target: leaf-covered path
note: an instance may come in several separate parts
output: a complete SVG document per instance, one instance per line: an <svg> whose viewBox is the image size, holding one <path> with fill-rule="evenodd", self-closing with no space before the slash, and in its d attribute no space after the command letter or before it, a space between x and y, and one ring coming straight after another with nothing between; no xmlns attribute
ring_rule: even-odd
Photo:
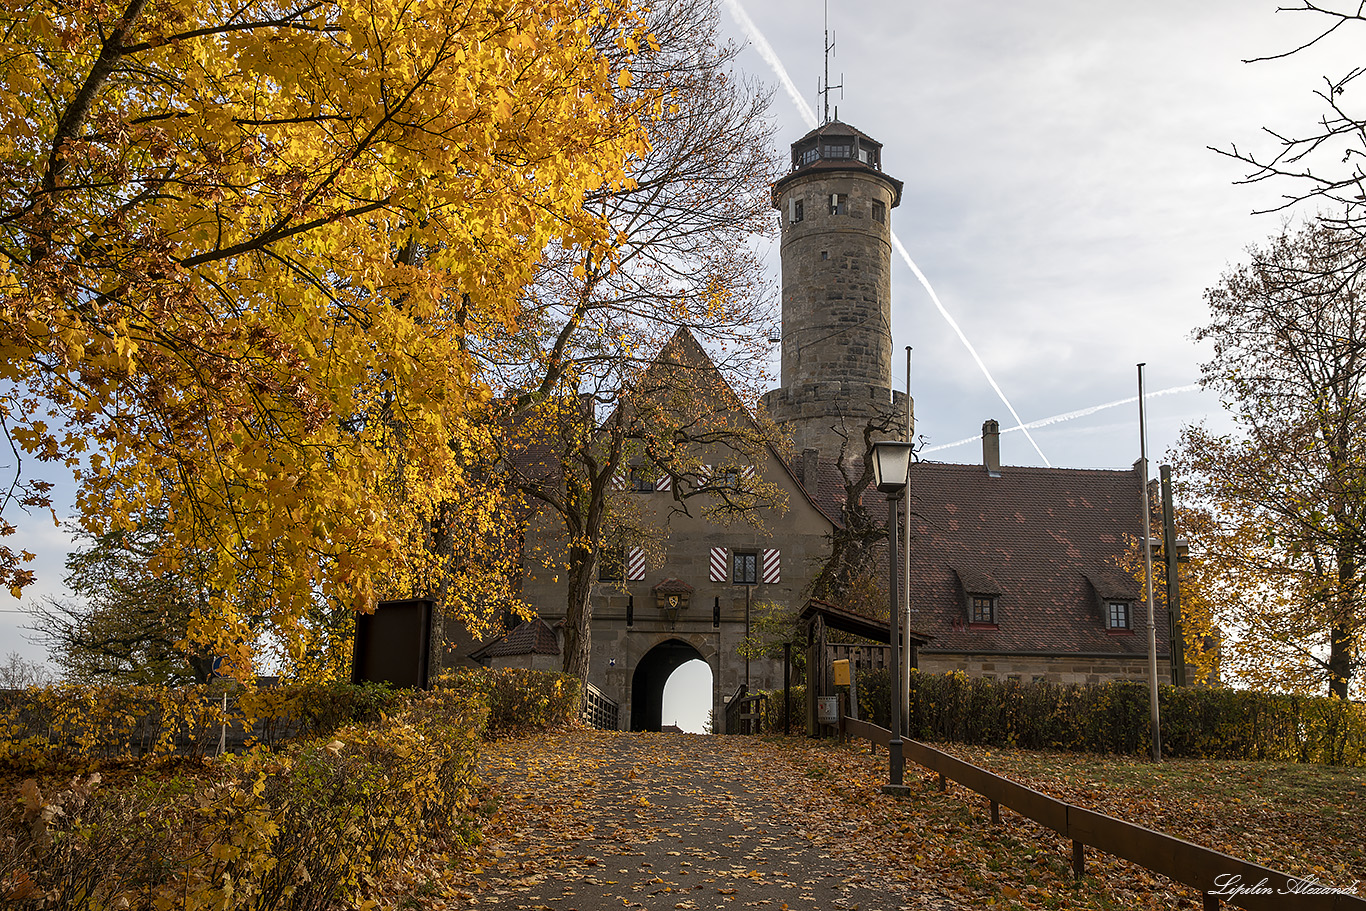
<svg viewBox="0 0 1366 911"><path fill-rule="evenodd" d="M843 909L909 911L1005 908L1026 911L1165 911L1201 908L1199 895L1120 859L1088 851L1086 877L1072 878L1070 841L1004 808L1000 825L991 824L986 800L955 784L940 793L935 775L913 764L907 767L908 800L893 799L878 792L886 774L886 753L799 738L708 737L672 734L621 734L576 730L509 738L484 745L483 774L487 808L497 807L485 829L485 843L472 855L413 859L403 908L592 911L603 909ZM1036 789L1194 841L1349 889L1361 875L1366 845L1349 821L1362 815L1366 789L1360 770L1258 763L1166 762L1158 768L1133 759L955 747L974 761Z"/></svg>
<svg viewBox="0 0 1366 911"><path fill-rule="evenodd" d="M792 911L925 909L954 911L961 905L915 888L844 837L862 827L836 799L822 813L793 790L812 791L812 784L773 747L753 739L670 734L616 734L580 731L489 744L484 776L503 802L488 833L469 903L511 909L601 911L633 907L655 909L763 908Z"/></svg>

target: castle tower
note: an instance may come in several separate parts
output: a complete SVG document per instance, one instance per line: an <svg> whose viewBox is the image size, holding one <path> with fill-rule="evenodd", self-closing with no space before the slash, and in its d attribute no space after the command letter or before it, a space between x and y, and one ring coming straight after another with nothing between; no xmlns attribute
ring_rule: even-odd
<svg viewBox="0 0 1366 911"><path fill-rule="evenodd" d="M793 456L815 448L823 459L837 459L848 437L845 460L863 456L863 428L874 421L894 429L876 437L908 439L905 393L892 392L891 284L891 210L899 204L903 184L881 171L881 143L837 119L816 128L791 145L792 170L774 184L772 200L781 217L782 322L781 387L763 396L766 411L792 438Z"/></svg>

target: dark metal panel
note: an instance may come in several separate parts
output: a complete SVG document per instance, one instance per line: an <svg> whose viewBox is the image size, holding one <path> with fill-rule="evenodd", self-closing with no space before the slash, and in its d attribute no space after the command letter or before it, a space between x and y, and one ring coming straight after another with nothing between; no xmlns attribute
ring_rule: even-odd
<svg viewBox="0 0 1366 911"><path fill-rule="evenodd" d="M353 683L368 682L386 683L396 687L429 688L429 665L434 602L428 598L379 602L373 614L357 616L353 653L351 679Z"/></svg>

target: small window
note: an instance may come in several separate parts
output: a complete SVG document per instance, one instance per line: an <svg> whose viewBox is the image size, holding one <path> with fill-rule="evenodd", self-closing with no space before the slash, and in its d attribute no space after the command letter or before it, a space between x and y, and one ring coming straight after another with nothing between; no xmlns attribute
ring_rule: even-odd
<svg viewBox="0 0 1366 911"><path fill-rule="evenodd" d="M1112 630L1126 630L1130 629L1131 616L1130 603L1121 601L1112 601L1107 604L1108 622L1108 628Z"/></svg>
<svg viewBox="0 0 1366 911"><path fill-rule="evenodd" d="M824 157L834 159L846 159L852 157L852 146L849 144L827 144L824 148Z"/></svg>
<svg viewBox="0 0 1366 911"><path fill-rule="evenodd" d="M758 578L757 568L758 564L758 555L754 553L747 553L735 552L733 556L733 582L737 584L757 584Z"/></svg>
<svg viewBox="0 0 1366 911"><path fill-rule="evenodd" d="M882 223L886 223L886 207L884 203L879 200L872 201L872 214L875 221Z"/></svg>
<svg viewBox="0 0 1366 911"><path fill-rule="evenodd" d="M800 199L789 199L789 207L790 223L801 223L804 219L804 201Z"/></svg>
<svg viewBox="0 0 1366 911"><path fill-rule="evenodd" d="M847 194L832 194L830 198L830 214L833 216L842 216L846 214L847 210Z"/></svg>
<svg viewBox="0 0 1366 911"><path fill-rule="evenodd" d="M821 251L821 260L826 262L829 258L829 254L828 251Z"/></svg>
<svg viewBox="0 0 1366 911"><path fill-rule="evenodd" d="M601 582L620 582L624 580L625 549L621 544L605 545L599 552L598 579Z"/></svg>
<svg viewBox="0 0 1366 911"><path fill-rule="evenodd" d="M713 477L714 486L721 488L725 488L734 489L740 487L740 473L738 469L732 468L721 468L716 471Z"/></svg>
<svg viewBox="0 0 1366 911"><path fill-rule="evenodd" d="M858 155L859 159L862 163L871 164L871 153L869 149L859 148Z"/></svg>
<svg viewBox="0 0 1366 911"><path fill-rule="evenodd" d="M797 162L797 166L803 166L814 162L820 158L820 151L814 146L802 151Z"/></svg>
<svg viewBox="0 0 1366 911"><path fill-rule="evenodd" d="M995 597L971 596L971 607L970 622L974 624L996 624L995 609Z"/></svg>
<svg viewBox="0 0 1366 911"><path fill-rule="evenodd" d="M630 468L629 489L636 492L655 492L655 473L651 467L643 465L635 465Z"/></svg>

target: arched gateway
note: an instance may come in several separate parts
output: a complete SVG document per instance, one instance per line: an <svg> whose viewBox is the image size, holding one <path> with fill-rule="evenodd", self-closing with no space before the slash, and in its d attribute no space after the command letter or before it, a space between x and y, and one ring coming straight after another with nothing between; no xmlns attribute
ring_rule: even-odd
<svg viewBox="0 0 1366 911"><path fill-rule="evenodd" d="M671 638L653 647L639 659L632 675L630 696L631 714L630 729L634 731L659 731L662 724L662 706L665 685L671 674L685 663L695 660L707 661L715 676L715 669L703 654L690 644L677 638Z"/></svg>

